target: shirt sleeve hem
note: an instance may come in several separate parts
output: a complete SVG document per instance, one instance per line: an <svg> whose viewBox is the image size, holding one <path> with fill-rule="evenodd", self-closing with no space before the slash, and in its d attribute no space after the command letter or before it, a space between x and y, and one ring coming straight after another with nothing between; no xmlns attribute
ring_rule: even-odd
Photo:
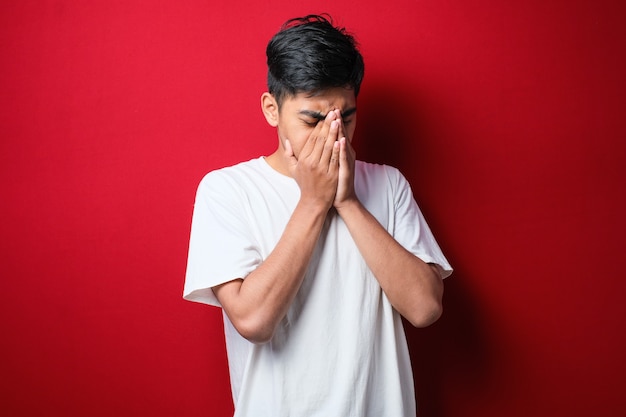
<svg viewBox="0 0 626 417"><path fill-rule="evenodd" d="M183 295L183 299L190 301L214 306L218 307L222 307L211 288L202 288L198 289L186 291Z"/></svg>
<svg viewBox="0 0 626 417"><path fill-rule="evenodd" d="M453 269L448 262L443 261L435 259L433 257L426 255L416 255L423 261L430 264L434 264L438 266L441 272L442 280L448 277L453 273Z"/></svg>

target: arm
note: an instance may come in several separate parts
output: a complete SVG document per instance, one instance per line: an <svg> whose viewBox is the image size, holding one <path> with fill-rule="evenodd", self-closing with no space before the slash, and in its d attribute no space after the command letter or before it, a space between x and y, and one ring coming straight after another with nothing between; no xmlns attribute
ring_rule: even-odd
<svg viewBox="0 0 626 417"><path fill-rule="evenodd" d="M337 125L331 121L337 116L333 113L324 122L320 122L296 159L288 140L285 145L285 157L289 160L291 173L298 183L301 191L300 199L283 233L276 246L262 264L244 279L238 279L213 287L213 291L234 326L243 337L255 343L263 343L270 340L276 327L285 315L301 285L329 209L332 205L337 188L339 147L336 143Z"/></svg>
<svg viewBox="0 0 626 417"><path fill-rule="evenodd" d="M316 206L301 201L294 211L276 247L261 265L247 276L245 280L237 279L212 288L214 293L234 326L243 337L255 343L263 343L270 340L277 325L286 313L301 284L327 213L322 206Z"/></svg>
<svg viewBox="0 0 626 417"><path fill-rule="evenodd" d="M335 208L346 224L359 250L394 308L413 325L417 327L425 327L436 321L442 312L443 281L436 266L427 264L400 245L367 210L358 199L354 190L354 169L355 153L349 142L342 138L340 142L340 176L338 189L334 204Z"/></svg>
<svg viewBox="0 0 626 417"><path fill-rule="evenodd" d="M436 321L442 313L443 282L436 266L428 264L409 252L396 241L365 208L358 200L350 200L336 209L346 224L359 250L385 293L396 310L414 326L419 327L425 327Z"/></svg>

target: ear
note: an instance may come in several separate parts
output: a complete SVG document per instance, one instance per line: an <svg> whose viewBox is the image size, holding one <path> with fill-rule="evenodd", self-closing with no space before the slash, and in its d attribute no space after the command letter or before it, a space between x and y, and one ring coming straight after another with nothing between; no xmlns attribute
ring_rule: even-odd
<svg viewBox="0 0 626 417"><path fill-rule="evenodd" d="M273 127L277 127L278 123L279 113L278 105L273 95L268 92L264 92L261 97L261 105L262 111L269 125Z"/></svg>

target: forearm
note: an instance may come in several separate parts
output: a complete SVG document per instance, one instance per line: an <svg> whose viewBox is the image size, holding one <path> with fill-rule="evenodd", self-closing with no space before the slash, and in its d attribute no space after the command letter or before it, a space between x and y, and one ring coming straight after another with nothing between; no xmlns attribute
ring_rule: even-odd
<svg viewBox="0 0 626 417"><path fill-rule="evenodd" d="M398 312L416 327L425 327L438 319L442 310L443 282L436 268L426 263L406 250L384 229L376 219L358 200L355 199L336 209L346 224L360 252L393 306Z"/></svg>
<svg viewBox="0 0 626 417"><path fill-rule="evenodd" d="M300 202L294 211L277 245L265 260L243 280L235 280L213 289L216 295L233 324L242 335L253 342L265 342L270 339L278 323L282 320L300 287L326 217L327 209L305 204Z"/></svg>
<svg viewBox="0 0 626 417"><path fill-rule="evenodd" d="M264 342L270 339L276 327L285 315L300 287L329 210L337 192L339 171L338 162L340 147L337 139L340 126L339 110L329 111L325 119L317 124L296 156L289 138L281 138L281 145L278 150L267 158L269 164L280 172L285 169L300 187L300 199L278 243L264 262L244 279L237 279L213 288L215 294L236 329L246 338L254 342Z"/></svg>

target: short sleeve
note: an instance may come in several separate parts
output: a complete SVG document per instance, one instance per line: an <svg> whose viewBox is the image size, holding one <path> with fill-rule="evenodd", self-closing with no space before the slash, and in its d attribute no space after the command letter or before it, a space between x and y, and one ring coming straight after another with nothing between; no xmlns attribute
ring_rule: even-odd
<svg viewBox="0 0 626 417"><path fill-rule="evenodd" d="M244 278L261 263L261 257L256 243L248 226L247 218L243 204L237 192L237 184L217 170L206 175L200 183L196 194L191 229L187 265L183 295L186 300L204 303L216 306L220 305L211 288L238 278Z"/></svg>
<svg viewBox="0 0 626 417"><path fill-rule="evenodd" d="M408 250L426 263L432 263L438 265L442 273L443 278L448 277L452 272L452 268L440 248L423 215L414 198L410 185L404 176L395 168L388 167L390 180L394 189L394 201L395 207L394 228L393 233L396 240Z"/></svg>

